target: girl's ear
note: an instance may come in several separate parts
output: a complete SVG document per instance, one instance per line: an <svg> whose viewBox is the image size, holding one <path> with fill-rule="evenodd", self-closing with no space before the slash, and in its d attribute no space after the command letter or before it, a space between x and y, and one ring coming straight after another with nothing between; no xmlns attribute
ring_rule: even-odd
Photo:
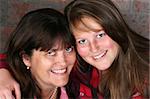
<svg viewBox="0 0 150 99"><path fill-rule="evenodd" d="M31 67L31 57L24 52L23 52L20 54L24 63L27 67Z"/></svg>

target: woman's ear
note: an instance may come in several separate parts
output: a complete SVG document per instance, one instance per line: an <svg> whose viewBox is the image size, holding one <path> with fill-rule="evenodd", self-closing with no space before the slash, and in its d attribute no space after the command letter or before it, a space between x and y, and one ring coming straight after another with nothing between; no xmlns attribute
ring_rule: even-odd
<svg viewBox="0 0 150 99"><path fill-rule="evenodd" d="M21 53L21 56L24 63L27 67L30 67L31 65L31 57L25 53Z"/></svg>

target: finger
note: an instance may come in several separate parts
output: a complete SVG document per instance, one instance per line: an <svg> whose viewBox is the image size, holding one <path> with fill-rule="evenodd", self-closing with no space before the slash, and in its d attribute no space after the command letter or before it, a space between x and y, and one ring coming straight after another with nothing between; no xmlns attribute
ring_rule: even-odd
<svg viewBox="0 0 150 99"><path fill-rule="evenodd" d="M3 90L0 90L0 99L13 99L11 98L10 98L12 94L11 95L11 91L7 88Z"/></svg>
<svg viewBox="0 0 150 99"><path fill-rule="evenodd" d="M6 99L4 95L0 95L0 99Z"/></svg>
<svg viewBox="0 0 150 99"><path fill-rule="evenodd" d="M15 99L14 95L12 95L11 99Z"/></svg>
<svg viewBox="0 0 150 99"><path fill-rule="evenodd" d="M20 88L19 84L15 84L14 87L14 88L16 99L21 99L21 95Z"/></svg>
<svg viewBox="0 0 150 99"><path fill-rule="evenodd" d="M14 96L12 94L12 92L8 90L6 90L4 94L5 98L6 99L15 99L13 98Z"/></svg>

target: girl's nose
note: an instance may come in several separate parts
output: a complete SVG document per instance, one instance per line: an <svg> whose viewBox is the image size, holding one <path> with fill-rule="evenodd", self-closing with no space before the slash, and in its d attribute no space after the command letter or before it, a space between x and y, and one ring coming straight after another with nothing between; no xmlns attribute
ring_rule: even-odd
<svg viewBox="0 0 150 99"><path fill-rule="evenodd" d="M90 44L90 50L93 52L97 52L98 50L98 45L96 40L93 40Z"/></svg>

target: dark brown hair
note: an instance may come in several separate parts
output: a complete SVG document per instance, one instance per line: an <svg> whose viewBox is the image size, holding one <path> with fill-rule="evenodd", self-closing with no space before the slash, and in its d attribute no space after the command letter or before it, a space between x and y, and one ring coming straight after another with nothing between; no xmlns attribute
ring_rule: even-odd
<svg viewBox="0 0 150 99"><path fill-rule="evenodd" d="M23 16L19 23L11 35L8 41L7 50L7 59L10 67L15 78L19 83L21 87L20 89L21 89L22 98L35 98L35 96L38 98L40 98L40 89L36 83L35 82L29 70L27 70L25 64L23 63L21 55L20 55L22 52L30 56L32 56L32 53L33 49L39 50L46 51L52 48L54 44L58 41L60 42L60 48L64 48L70 46L74 46L75 42L74 43L74 39L69 30L68 24L63 14L53 9L49 8L42 8L44 9L40 9L29 12Z"/></svg>

